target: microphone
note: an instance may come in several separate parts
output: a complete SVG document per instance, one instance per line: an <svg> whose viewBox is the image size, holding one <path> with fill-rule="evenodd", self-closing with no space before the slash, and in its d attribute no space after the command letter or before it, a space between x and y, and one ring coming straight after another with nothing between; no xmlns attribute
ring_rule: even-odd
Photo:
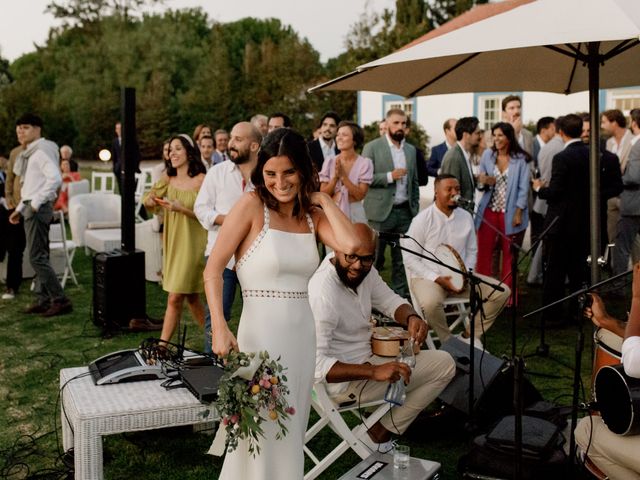
<svg viewBox="0 0 640 480"><path fill-rule="evenodd" d="M409 238L406 234L398 232L393 232L377 231L378 235L381 240L386 240L397 241L398 239Z"/></svg>
<svg viewBox="0 0 640 480"><path fill-rule="evenodd" d="M467 206L472 207L475 205L473 201L464 198L460 195L458 194L453 197L454 202L458 205L461 206Z"/></svg>

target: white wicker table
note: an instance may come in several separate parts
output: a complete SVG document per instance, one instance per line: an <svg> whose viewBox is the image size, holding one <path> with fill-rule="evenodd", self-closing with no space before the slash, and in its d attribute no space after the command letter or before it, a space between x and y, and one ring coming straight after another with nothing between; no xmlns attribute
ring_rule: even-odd
<svg viewBox="0 0 640 480"><path fill-rule="evenodd" d="M64 369L60 370L60 387L66 385L61 394L61 420L64 451L74 448L75 478L85 480L101 480L103 476L103 459L102 436L112 434L210 422L217 420L217 415L211 407L202 404L186 389L164 390L159 380L96 386L88 372L87 367ZM71 380L82 373L87 375Z"/></svg>

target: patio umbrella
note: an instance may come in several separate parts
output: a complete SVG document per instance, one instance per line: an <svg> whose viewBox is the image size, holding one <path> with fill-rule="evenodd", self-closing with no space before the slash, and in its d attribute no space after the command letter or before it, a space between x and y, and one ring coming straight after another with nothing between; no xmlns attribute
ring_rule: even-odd
<svg viewBox="0 0 640 480"><path fill-rule="evenodd" d="M590 163L591 259L598 259L600 241L599 134L598 89L628 86L640 84L640 3L636 0L514 0L487 6L503 12L442 34L447 25L424 36L403 49L377 60L358 67L355 71L312 88L310 92L321 90L367 90L394 93L407 97L435 94L496 91L543 91L568 94L588 89L591 124ZM597 262L593 261L591 267L591 283L597 282L599 275Z"/></svg>

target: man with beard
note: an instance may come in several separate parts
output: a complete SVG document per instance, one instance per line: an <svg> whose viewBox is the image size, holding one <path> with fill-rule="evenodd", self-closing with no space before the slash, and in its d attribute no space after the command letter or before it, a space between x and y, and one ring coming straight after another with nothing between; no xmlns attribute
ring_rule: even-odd
<svg viewBox="0 0 640 480"><path fill-rule="evenodd" d="M377 236L367 225L360 223L354 226L361 244L354 254L332 253L325 258L309 282L309 299L316 325L317 350L316 355L316 381L326 381L328 393L337 404L358 402L363 403L382 399L389 384L403 378L405 382L407 395L403 405L394 408L377 423L369 427L363 443L373 451L385 453L392 448L391 433L401 435L421 411L440 394L454 376L455 364L448 352L423 350L416 357L416 366L412 369L405 364L372 354L370 315L374 307L408 329L411 336L420 344L425 340L428 328L426 324L406 300L396 294L387 286L373 266Z"/></svg>
<svg viewBox="0 0 640 480"><path fill-rule="evenodd" d="M434 252L439 245L445 244L455 249L468 271L474 269L477 257L477 242L473 218L469 212L457 206L455 198L460 192L459 182L452 174L440 174L435 181L435 202L414 217L407 234L411 239L401 239L400 244L414 250L417 242L427 252ZM451 335L446 322L443 301L450 295L469 296L469 289L458 290L451 282L451 271L407 252L404 259L410 281L410 287L431 328L435 330L441 343L445 342ZM475 317L474 343L481 347L480 336L490 328L508 300L511 291L503 283L504 292L496 291L491 285L479 284L483 305L483 312L478 312ZM468 329L460 335L462 341L469 342L470 333ZM499 282L486 276L475 274L485 281L494 284Z"/></svg>
<svg viewBox="0 0 640 480"><path fill-rule="evenodd" d="M465 199L473 202L476 185L476 179L474 176L471 163L471 151L480 144L481 136L479 125L479 120L475 117L463 117L456 122L455 127L456 138L457 140L456 145L448 150L443 159L442 165L440 173L453 175L458 180L460 187L460 195Z"/></svg>
<svg viewBox="0 0 640 480"><path fill-rule="evenodd" d="M320 124L320 137L308 143L309 152L313 161L317 171L321 172L324 161L328 159L333 158L340 153L336 145L335 139L337 134L340 117L334 112L328 112L323 115Z"/></svg>
<svg viewBox="0 0 640 480"><path fill-rule="evenodd" d="M419 188L415 147L405 141L405 130L407 126L407 117L404 111L399 109L391 109L386 114L387 134L364 145L362 156L372 159L374 167L373 181L364 200L364 207L367 218L371 227L378 231L405 233L409 227L412 219L419 211ZM409 294L402 258L402 251L394 245L391 249L392 268L391 285L395 292L407 298ZM379 240L376 255L376 268L381 269L383 265L386 242Z"/></svg>
<svg viewBox="0 0 640 480"><path fill-rule="evenodd" d="M234 126L230 134L229 147L230 160L214 165L207 173L194 205L194 213L201 224L208 232L208 240L205 252L205 259L209 256L227 214L244 193L253 190L250 180L251 173L257 163L257 155L262 139L261 133L255 126L248 122L240 122ZM232 257L223 274L223 311L225 319L229 321L237 283L237 278L234 268L234 261ZM205 352L211 352L211 317L209 311L205 304Z"/></svg>

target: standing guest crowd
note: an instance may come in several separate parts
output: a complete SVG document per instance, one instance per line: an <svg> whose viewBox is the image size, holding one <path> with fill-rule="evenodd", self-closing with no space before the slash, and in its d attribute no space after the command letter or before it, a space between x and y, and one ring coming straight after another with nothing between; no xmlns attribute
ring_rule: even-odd
<svg viewBox="0 0 640 480"><path fill-rule="evenodd" d="M192 134L173 135L163 146L163 162L154 170L155 184L142 200L149 213L163 216L163 289L169 293L160 340L169 343L179 324L185 300L194 319L204 327L204 350L224 357L232 350L252 351L267 350L286 366L291 404L298 413L286 423L290 434L282 440L271 441L276 432L267 428L262 455L253 458L242 443L225 461L221 478L272 478L277 473L291 479L302 477L302 448L313 380L327 383L329 395L339 404L360 395L367 401L382 397L388 383L403 378L408 385L406 403L371 427L365 442L372 451L389 451L392 434L401 435L417 415L447 386L455 371L452 357L443 351L424 353L414 369L376 355L370 350L370 318L374 309L396 320L420 345L431 328L442 344L452 337L445 315L445 304L452 297L468 302L471 288L448 270L407 251L418 248L432 259L452 258L457 268L474 271L484 282L478 290L484 307L476 313L474 331L465 323L458 340L483 348L482 339L505 307L518 299L517 284L511 273L531 220L532 243L538 241L527 280L530 285L542 285L543 305L551 303L588 281L589 225L589 122L583 114L540 118L533 135L522 123L522 99L512 94L502 100L502 118L485 133L477 117L447 118L443 125L445 141L433 147L429 156L407 140L411 121L403 109L389 109L380 125L379 136L366 144L362 127L330 111L321 116L311 142L295 131L287 113L257 114L227 130L200 123ZM15 121L18 145L10 154L0 178L5 215L0 246L8 255L5 301L15 298L22 279L22 253L25 248L35 272L35 301L25 312L52 317L72 310L48 257L48 233L54 210L68 211L65 185L80 179L71 151L42 137L43 119L27 113ZM614 244L613 273L621 273L640 260L638 237L640 230L640 109L633 109L629 123L618 109L602 113L602 130L609 137L601 152L601 212L606 221L606 242ZM237 338L227 326L239 284L243 302ZM117 122L113 144L114 173L121 187L121 124ZM568 320L560 305L542 314L546 326L563 326ZM434 202L420 212L420 185L434 181ZM617 328L598 300L589 312L595 322ZM390 249L390 286L382 281L387 245ZM319 257L318 243L328 248L325 259Z"/></svg>

